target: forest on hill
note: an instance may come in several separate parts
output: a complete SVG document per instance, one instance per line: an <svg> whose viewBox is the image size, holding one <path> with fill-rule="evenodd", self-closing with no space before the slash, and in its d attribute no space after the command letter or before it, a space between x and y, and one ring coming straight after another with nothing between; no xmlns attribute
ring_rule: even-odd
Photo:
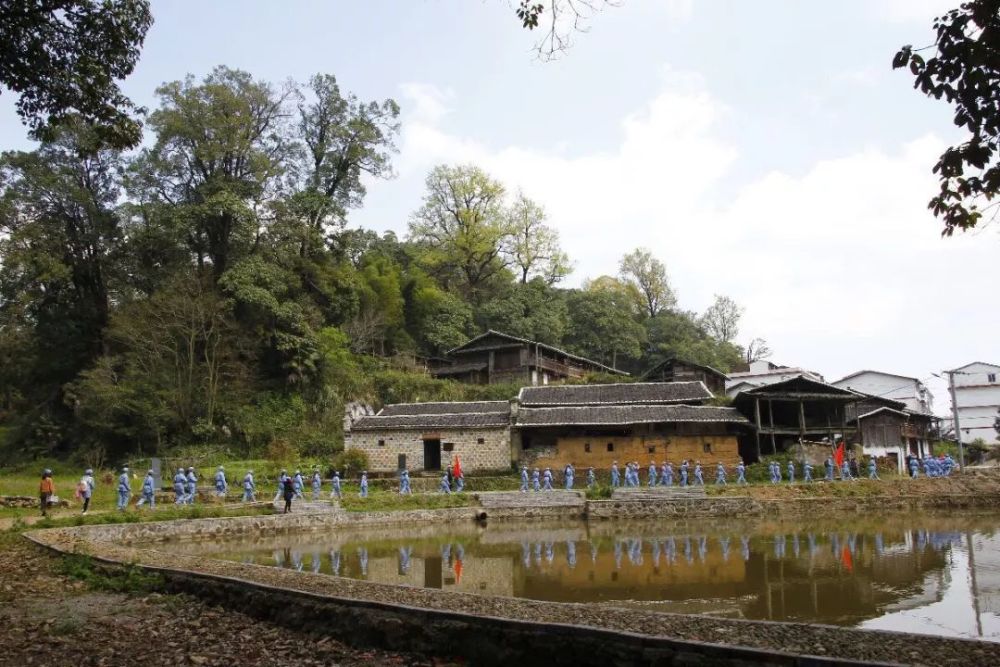
<svg viewBox="0 0 1000 667"><path fill-rule="evenodd" d="M704 314L679 309L664 266L650 251L638 248L605 274L571 288L562 286L573 267L540 203L508 188L474 165L440 165L428 173L423 201L415 201L405 237L349 226L350 211L363 206L367 187L391 176L400 109L394 100L364 101L340 89L333 75L318 75L304 83L269 84L246 72L220 67L204 78L166 82L157 91L158 105L145 116L145 143L135 151L112 148L88 124L69 117L32 152L5 152L0 159L0 425L6 435L0 453L9 460L98 449L111 457L162 453L192 443L221 443L251 455L277 440L289 443L304 455L328 454L341 446L345 403L509 397L513 388L463 385L429 378L421 364L489 328L550 344L636 374L671 355L728 370L748 354L735 343L741 308L721 295ZM749 355L767 353L758 338Z"/></svg>

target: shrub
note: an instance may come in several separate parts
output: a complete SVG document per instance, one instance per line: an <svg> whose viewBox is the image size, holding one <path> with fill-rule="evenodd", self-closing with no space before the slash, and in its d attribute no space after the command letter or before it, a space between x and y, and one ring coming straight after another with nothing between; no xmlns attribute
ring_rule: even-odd
<svg viewBox="0 0 1000 667"><path fill-rule="evenodd" d="M341 471L345 478L349 477L352 471L368 470L369 462L367 454L362 450L355 448L351 448L339 453L334 459L333 464L335 469Z"/></svg>

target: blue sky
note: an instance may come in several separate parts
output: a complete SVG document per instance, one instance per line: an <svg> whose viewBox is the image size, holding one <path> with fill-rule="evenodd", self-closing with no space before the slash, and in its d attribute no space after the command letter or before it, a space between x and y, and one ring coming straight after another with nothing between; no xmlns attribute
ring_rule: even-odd
<svg viewBox="0 0 1000 667"><path fill-rule="evenodd" d="M777 362L814 368L831 380L864 367L923 377L977 359L1000 362L996 229L946 240L924 208L936 185L929 169L943 146L957 137L947 105L922 98L911 88L911 77L889 67L899 45L930 43L932 17L958 0L848 0L837 2L686 0L628 0L595 16L569 53L556 62L541 63L530 52L536 36L520 29L506 0L223 1L205 2L153 0L154 20L139 67L124 87L135 101L154 107L156 85L190 73L200 77L218 63L244 69L271 82L328 72L363 99L396 98L404 111L396 180L370 184L366 207L352 215L352 224L405 233L408 214L419 206L425 173L437 162L477 162L514 190L520 187L545 206L577 267L568 284L614 271L621 254L645 245L666 262L683 307L703 311L715 293L730 294L748 308L739 341L762 335L770 341ZM29 147L8 93L0 97L0 147ZM947 408L946 394L931 377L938 412Z"/></svg>

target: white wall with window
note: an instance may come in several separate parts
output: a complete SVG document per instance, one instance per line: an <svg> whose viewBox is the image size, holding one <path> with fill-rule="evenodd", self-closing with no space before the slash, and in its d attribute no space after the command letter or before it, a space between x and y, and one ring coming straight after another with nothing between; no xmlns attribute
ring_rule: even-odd
<svg viewBox="0 0 1000 667"><path fill-rule="evenodd" d="M962 443L970 443L979 438L991 445L1000 445L1000 438L995 428L995 423L1000 407L1000 365L981 362L973 362L952 371L955 388L955 400L959 417Z"/></svg>

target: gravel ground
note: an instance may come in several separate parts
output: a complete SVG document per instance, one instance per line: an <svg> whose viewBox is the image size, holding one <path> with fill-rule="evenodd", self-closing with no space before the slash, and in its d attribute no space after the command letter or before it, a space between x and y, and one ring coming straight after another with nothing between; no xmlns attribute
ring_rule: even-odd
<svg viewBox="0 0 1000 667"><path fill-rule="evenodd" d="M864 661L926 665L1000 665L1000 644L896 633L867 631L822 625L745 621L643 611L618 607L544 602L402 587L261 566L248 565L152 549L135 548L104 542L80 542L71 532L56 530L39 535L59 548L87 550L95 555L123 562L137 562L157 567L189 570L262 583L283 588L354 599L406 605L529 621L573 624L687 640L726 644Z"/></svg>
<svg viewBox="0 0 1000 667"><path fill-rule="evenodd" d="M319 638L261 621L232 610L210 606L188 596L145 594L140 596L92 591L83 583L59 574L59 558L21 539L0 545L0 666L103 665L185 666L189 665L232 666L342 665L346 667L381 665L435 667L455 663L390 652L352 648L327 636Z"/></svg>

